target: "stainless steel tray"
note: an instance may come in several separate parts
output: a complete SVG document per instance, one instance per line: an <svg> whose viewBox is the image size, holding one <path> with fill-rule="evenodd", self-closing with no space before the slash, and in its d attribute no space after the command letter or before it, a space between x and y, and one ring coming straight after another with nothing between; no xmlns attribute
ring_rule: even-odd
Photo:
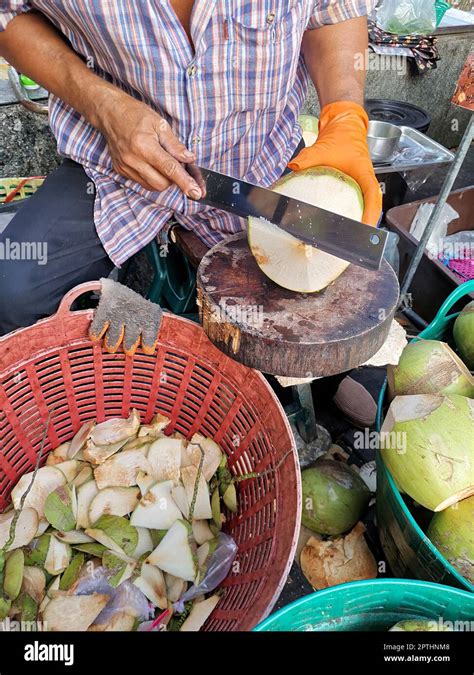
<svg viewBox="0 0 474 675"><path fill-rule="evenodd" d="M451 163L454 158L454 154L438 143L419 131L405 126L401 126L402 134L397 151L392 157L390 161L382 163L374 163L375 173L380 174L431 169L437 166Z"/></svg>

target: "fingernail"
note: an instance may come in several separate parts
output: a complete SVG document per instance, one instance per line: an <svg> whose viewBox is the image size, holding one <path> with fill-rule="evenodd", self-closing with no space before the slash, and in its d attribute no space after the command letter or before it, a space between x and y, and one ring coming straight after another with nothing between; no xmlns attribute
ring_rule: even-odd
<svg viewBox="0 0 474 675"><path fill-rule="evenodd" d="M198 200L200 199L202 195L200 190L195 188L192 188L188 193L188 197L194 200Z"/></svg>
<svg viewBox="0 0 474 675"><path fill-rule="evenodd" d="M194 159L195 157L194 153L188 150L185 150L183 153L183 157L187 159Z"/></svg>

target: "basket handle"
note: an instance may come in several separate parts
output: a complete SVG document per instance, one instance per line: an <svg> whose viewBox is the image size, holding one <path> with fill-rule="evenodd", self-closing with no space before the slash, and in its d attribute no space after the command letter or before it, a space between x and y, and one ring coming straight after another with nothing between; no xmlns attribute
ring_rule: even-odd
<svg viewBox="0 0 474 675"><path fill-rule="evenodd" d="M71 313L71 307L75 300L82 295L89 292L100 292L102 287L101 282L98 280L83 283L70 290L61 300L57 313L57 317L64 317L66 314Z"/></svg>
<svg viewBox="0 0 474 675"><path fill-rule="evenodd" d="M461 298L474 292L474 280L470 280L459 286L449 295L441 306L433 322L441 321L446 318L449 311Z"/></svg>

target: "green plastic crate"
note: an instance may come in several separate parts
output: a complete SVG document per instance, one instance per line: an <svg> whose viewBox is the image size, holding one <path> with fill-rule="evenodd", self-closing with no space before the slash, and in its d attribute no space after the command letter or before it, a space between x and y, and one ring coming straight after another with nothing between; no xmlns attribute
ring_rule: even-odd
<svg viewBox="0 0 474 675"><path fill-rule="evenodd" d="M445 622L463 622L451 627L460 630L472 629L471 623L474 619L474 595L461 590L427 582L402 579L379 579L344 584L310 594L276 612L253 630L257 632L280 631L302 632L309 631L386 631L399 621L410 618L434 620L438 623L441 617Z"/></svg>
<svg viewBox="0 0 474 675"><path fill-rule="evenodd" d="M384 462L379 452L377 458L377 518L380 540L388 562L394 574L399 577L407 577L426 580L457 587L474 592L474 585L458 573L431 542L413 517ZM450 334L454 321L458 314L449 314L450 310L460 299L474 292L474 281L468 281L453 291L443 304L434 320L416 339L430 339L441 340ZM377 417L377 431L381 429L385 405L386 383L380 395Z"/></svg>

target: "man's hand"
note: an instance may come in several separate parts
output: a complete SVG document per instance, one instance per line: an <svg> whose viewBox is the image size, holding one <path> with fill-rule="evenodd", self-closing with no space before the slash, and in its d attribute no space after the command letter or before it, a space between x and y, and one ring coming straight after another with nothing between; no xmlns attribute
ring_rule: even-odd
<svg viewBox="0 0 474 675"><path fill-rule="evenodd" d="M319 134L316 143L312 146L301 151L295 159L289 164L289 168L295 171L317 166L327 166L335 168L352 177L361 187L363 194L365 207L363 217L363 222L369 225L377 226L382 213L382 193L372 165L367 144L368 117L364 109L356 103L348 101L340 101L326 106L322 111L319 124Z"/></svg>
<svg viewBox="0 0 474 675"><path fill-rule="evenodd" d="M162 191L176 183L191 199L198 199L205 194L205 187L192 164L195 158L175 136L167 122L152 109L96 75L71 48L64 38L43 14L35 11L30 11L14 18L0 35L0 52L18 71L26 74L68 104L96 128L102 132L107 140L115 168L120 174L137 182L148 190Z"/></svg>
<svg viewBox="0 0 474 675"><path fill-rule="evenodd" d="M118 92L111 97L108 91L109 97L100 108L98 115L98 127L105 136L112 159L114 168L118 173L139 183L148 190L161 192L167 189L170 185L175 184L191 199L199 199L204 193L204 185L196 175L196 181L184 165L195 161L195 155L186 148L173 133L167 121L146 104L136 100L124 93Z"/></svg>

